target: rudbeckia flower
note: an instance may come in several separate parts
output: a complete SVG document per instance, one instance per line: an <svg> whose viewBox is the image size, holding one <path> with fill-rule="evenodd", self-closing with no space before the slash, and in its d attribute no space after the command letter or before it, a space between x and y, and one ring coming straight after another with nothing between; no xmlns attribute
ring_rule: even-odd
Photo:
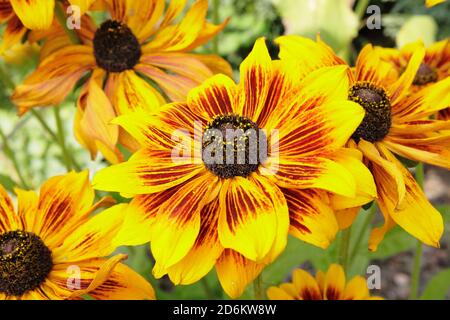
<svg viewBox="0 0 450 320"><path fill-rule="evenodd" d="M277 287L272 285L267 291L267 295L270 300L379 300L383 298L376 296L371 296L365 278L361 276L356 276L347 283L344 271L341 265L332 264L325 275L322 271L318 271L315 278L305 271L301 269L294 270L292 274L292 281L288 283L284 283Z"/></svg>
<svg viewBox="0 0 450 320"><path fill-rule="evenodd" d="M444 79L450 76L450 41L447 39L432 45L426 49L424 58L417 72L410 90L415 92ZM396 49L376 47L381 59L391 64L400 75L403 72L412 56L416 44L408 44L400 50ZM438 112L438 119L450 120L450 108L446 108Z"/></svg>
<svg viewBox="0 0 450 320"><path fill-rule="evenodd" d="M16 211L11 200L0 184L0 300L11 300L79 299L85 295L98 299L155 299L154 292L150 284L138 274L122 263L127 255L119 254L107 259L121 244L116 237L123 221L124 205L115 206L89 218L90 214L112 201L106 198L93 205L94 192L89 182L87 172L73 173L52 178L43 184L39 195L32 191L17 190L18 207Z"/></svg>
<svg viewBox="0 0 450 320"><path fill-rule="evenodd" d="M440 213L431 205L413 177L394 154L416 161L450 169L450 135L441 130L450 128L450 121L424 120L429 116L447 107L450 101L450 77L435 83L411 95L410 89L425 55L425 50L419 42L410 48L413 53L403 73L398 78L398 72L389 64L381 59L377 51L370 45L365 46L360 53L353 72L349 73L348 99L358 103L367 111L363 121L353 134L348 146L357 148L364 154L364 158L374 177L377 188L377 201L385 220L384 226L373 230L369 242L369 249L375 250L387 231L397 224L411 234L426 244L437 247L443 231L443 222ZM315 42L309 39L293 36L282 36L275 41L280 45L280 58L290 65L290 70L302 70L308 72L324 66L344 64L325 43L319 40Z"/></svg>
<svg viewBox="0 0 450 320"><path fill-rule="evenodd" d="M156 88L149 83L149 78L172 100L184 100L189 89L216 73L220 72L230 74L232 69L223 59L214 55L204 55L189 53L195 48L205 43L224 28L227 21L217 26L209 23L205 20L208 6L207 0L200 0L194 3L180 22L175 23L174 19L183 11L186 1L172 1L165 11L165 1L148 1L105 0L112 18L104 22L98 28L92 23L81 24L83 34L79 33L82 41L80 45L61 45L61 39L55 44L50 45L50 54L43 59L36 70L15 91L11 99L23 113L32 107L58 104L62 102L80 79L89 73L89 77L81 90L75 122L75 135L79 142L90 151L93 159L100 150L111 163L121 161L121 154L117 147L118 140L131 150L137 144L115 126L109 122L117 116L139 109L155 111L165 100Z"/></svg>
<svg viewBox="0 0 450 320"><path fill-rule="evenodd" d="M234 298L239 296L251 281L284 250L289 232L303 240L321 247L327 247L339 229L324 190L352 197L356 192L356 183L352 173L341 162L354 163L356 172L370 173L356 157L342 148L365 114L358 104L346 100L347 89L346 66L339 66L312 74L304 80L302 90L291 91L290 81L279 62L272 62L263 39L259 39L250 54L240 66L240 85L224 75L216 75L191 91L186 102L164 105L156 115L138 113L121 116L115 121L140 143L141 147L128 161L99 171L94 178L94 189L122 192L126 196L135 196L129 207L131 224L140 226L137 236L129 245L135 245L151 241L151 249L156 262L153 273L158 279L166 273L175 284L191 284L204 276L215 266L220 281L226 293ZM214 135L228 134L228 130L244 133L234 139L222 139ZM224 158L211 161L209 151L214 155ZM182 143L185 154L179 156L181 138ZM232 155L225 161L224 149Z"/></svg>
<svg viewBox="0 0 450 320"><path fill-rule="evenodd" d="M4 32L2 46L5 49L19 43L25 35L28 30L48 30L52 25L54 16L55 0L33 0L29 1L25 0L0 0L0 24L6 23L7 25ZM80 13L85 13L96 0L68 0L66 4L77 5L80 9Z"/></svg>

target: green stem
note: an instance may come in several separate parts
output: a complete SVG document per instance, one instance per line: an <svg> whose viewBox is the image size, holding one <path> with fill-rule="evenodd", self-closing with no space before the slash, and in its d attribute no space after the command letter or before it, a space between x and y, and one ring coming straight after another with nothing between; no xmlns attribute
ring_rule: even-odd
<svg viewBox="0 0 450 320"><path fill-rule="evenodd" d="M57 136L47 124L41 114L37 111L33 109L30 109L30 113L34 116L44 129L50 136L52 139L58 142L59 142L59 138Z"/></svg>
<svg viewBox="0 0 450 320"><path fill-rule="evenodd" d="M81 42L79 37L75 30L71 29L67 26L67 16L62 5L63 4L57 3L55 5L55 15L59 23L67 35L70 39L72 43L76 44L80 44Z"/></svg>
<svg viewBox="0 0 450 320"><path fill-rule="evenodd" d="M341 264L343 268L345 273L347 274L348 260L349 247L350 243L351 231L351 226L346 229L342 231L341 243L340 244L339 255L338 260L339 264Z"/></svg>
<svg viewBox="0 0 450 320"><path fill-rule="evenodd" d="M357 254L359 245L363 239L365 233L368 228L373 220L374 217L376 213L377 209L376 203L374 202L367 213L363 224L356 239L356 241L350 255L350 261L353 261Z"/></svg>
<svg viewBox="0 0 450 320"><path fill-rule="evenodd" d="M263 300L264 298L264 288L263 284L262 273L260 273L253 283L254 287L254 299L257 300Z"/></svg>
<svg viewBox="0 0 450 320"><path fill-rule="evenodd" d="M0 78L1 80L8 89L13 90L14 90L15 86L14 82L11 80L11 76L5 71L4 66L0 64Z"/></svg>
<svg viewBox="0 0 450 320"><path fill-rule="evenodd" d="M68 171L71 171L73 167L73 163L72 162L71 157L66 146L64 134L63 127L60 115L60 107L56 105L53 109L54 111L55 119L57 127L57 134L58 140L62 150L64 162Z"/></svg>
<svg viewBox="0 0 450 320"><path fill-rule="evenodd" d="M369 2L369 0L359 0L357 3L355 8L355 12L359 20L361 20L364 16L366 12Z"/></svg>
<svg viewBox="0 0 450 320"><path fill-rule="evenodd" d="M421 261L423 248L420 240L417 240L416 249L415 251L413 267L411 277L411 283L410 300L415 300L418 298L420 281L421 267ZM423 163L419 163L416 168L416 174L415 172L416 181L423 190L424 182L424 167Z"/></svg>
<svg viewBox="0 0 450 320"><path fill-rule="evenodd" d="M200 282L202 286L206 296L208 300L212 300L214 299L214 295L212 291L206 278L204 276L200 281Z"/></svg>
<svg viewBox="0 0 450 320"><path fill-rule="evenodd" d="M3 141L3 147L5 155L10 159L16 171L21 183L21 187L26 189L30 189L24 177L21 172L17 159L15 156L15 153L11 148L9 144L7 136L5 135L1 129L0 130L0 135Z"/></svg>
<svg viewBox="0 0 450 320"><path fill-rule="evenodd" d="M213 14L212 20L215 25L216 23L216 25L220 23L219 18L219 0L213 0L212 6ZM219 46L218 41L219 39L217 34L213 39L212 41L213 51L214 54L218 54L219 52Z"/></svg>

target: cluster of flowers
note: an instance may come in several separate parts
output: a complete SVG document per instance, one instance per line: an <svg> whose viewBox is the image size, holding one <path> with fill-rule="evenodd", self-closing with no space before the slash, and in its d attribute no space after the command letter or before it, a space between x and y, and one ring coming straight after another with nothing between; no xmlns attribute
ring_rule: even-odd
<svg viewBox="0 0 450 320"><path fill-rule="evenodd" d="M42 185L40 194L17 189L19 206L16 213L6 192L0 187L0 299L62 299L89 296L101 299L152 299L156 295L145 279L120 262L127 257L120 254L107 259L118 247L150 244L155 263L153 274L157 279L167 274L175 285L187 285L198 281L215 268L224 291L232 298L239 297L250 283L284 251L289 234L321 248L327 248L340 230L348 228L362 206L376 201L384 217L384 224L372 230L368 248L375 251L386 233L396 224L427 245L438 247L443 230L442 216L429 202L414 178L399 159L405 158L450 169L450 42L446 40L426 48L418 41L398 50L365 45L352 68L319 38L313 40L296 36L282 36L274 40L280 49L279 57L270 58L264 38L257 40L251 52L241 65L239 84L234 83L230 65L219 56L190 53L193 49L207 42L224 28L228 21L216 26L206 21L208 1L199 0L178 20L186 1L171 1L167 8L164 1L95 0L45 1L0 0L0 22L7 23L3 44L9 47L23 40L42 43L39 66L14 92L11 98L23 115L34 107L58 105L79 85L74 131L77 139L95 158L99 152L112 164L94 175L92 186L87 171L52 178ZM193 153L203 153L206 144L196 144L194 137L212 128L220 131L252 128L263 133L268 142L267 155L254 163L211 164L184 156L173 157L181 142L173 134L182 129L184 142ZM317 299L364 299L370 296L362 278L355 278L346 286L343 270L334 264L326 275L319 273L316 280L302 270L294 271L293 283L268 289L268 298ZM81 7L81 28L71 38L53 16L55 6L61 10L70 3ZM119 193L131 202L115 205L108 196L94 204L94 189ZM81 269L80 288L69 288L67 270L73 264ZM106 10L112 17L97 26L88 10ZM122 147L133 155L124 162ZM110 207L95 215L90 214L102 207Z"/></svg>

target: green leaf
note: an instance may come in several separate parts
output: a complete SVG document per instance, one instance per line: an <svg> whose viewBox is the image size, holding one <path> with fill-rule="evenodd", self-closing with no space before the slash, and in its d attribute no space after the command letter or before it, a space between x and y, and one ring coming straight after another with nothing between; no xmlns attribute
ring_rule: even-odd
<svg viewBox="0 0 450 320"><path fill-rule="evenodd" d="M450 268L440 272L435 275L428 283L420 299L423 300L444 300L449 292L450 288Z"/></svg>
<svg viewBox="0 0 450 320"><path fill-rule="evenodd" d="M16 185L16 183L8 176L1 174L0 175L0 184L8 191L13 193L14 192L14 188Z"/></svg>
<svg viewBox="0 0 450 320"><path fill-rule="evenodd" d="M383 240L378 247L377 252L370 253L369 257L372 259L385 259L395 255L399 253L404 252L410 250L414 247L416 242L414 238L401 228L397 226L388 232Z"/></svg>
<svg viewBox="0 0 450 320"><path fill-rule="evenodd" d="M400 48L404 46L405 44L419 40L422 40L427 47L436 41L435 40L438 28L436 22L432 16L424 15L416 15L407 20L401 28L398 33L396 39L397 46Z"/></svg>

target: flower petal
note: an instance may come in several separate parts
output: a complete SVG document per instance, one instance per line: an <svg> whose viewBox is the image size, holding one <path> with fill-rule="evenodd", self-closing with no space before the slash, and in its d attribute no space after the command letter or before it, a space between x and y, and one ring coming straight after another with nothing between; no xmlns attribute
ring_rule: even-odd
<svg viewBox="0 0 450 320"><path fill-rule="evenodd" d="M206 275L214 266L217 260L223 252L223 248L219 241L218 232L219 202L218 197L216 199L204 207L203 208L200 214L201 222L200 231L193 246L186 256L180 261L174 265L168 268L168 273L171 281L176 285L181 284L188 285L198 281Z"/></svg>
<svg viewBox="0 0 450 320"><path fill-rule="evenodd" d="M9 0L16 14L27 28L30 29L44 30L49 28L53 21L53 16L55 1L53 0L42 1L38 0Z"/></svg>
<svg viewBox="0 0 450 320"><path fill-rule="evenodd" d="M0 54L3 54L7 50L11 48L15 45L20 44L23 38L27 31L27 30L17 16L13 16L8 22L3 34L2 42L0 46Z"/></svg>
<svg viewBox="0 0 450 320"><path fill-rule="evenodd" d="M159 278L167 272L167 268L171 267L185 257L192 248L199 234L201 223L201 211L206 201L208 193L214 186L217 181L217 177L206 171L179 187L169 200L162 204L158 212L152 228L153 236L152 234L151 249L156 261L156 264L153 270L154 277Z"/></svg>
<svg viewBox="0 0 450 320"><path fill-rule="evenodd" d="M39 221L38 217L36 214L39 204L39 198L35 191L27 191L20 189L16 188L15 192L17 196L18 210L18 215L21 221L22 228L24 231L36 233L41 230L38 229L39 225L38 221Z"/></svg>
<svg viewBox="0 0 450 320"><path fill-rule="evenodd" d="M225 249L217 262L216 267L217 275L223 289L231 298L235 299L242 295L247 286L260 274L264 267L264 265L247 259L242 255L237 252L230 249Z"/></svg>
<svg viewBox="0 0 450 320"><path fill-rule="evenodd" d="M94 56L90 47L78 45L79 46L70 46L65 48L46 58L32 74L20 85L16 89L12 97L12 101L20 107L26 109L37 106L56 105L63 101L67 95L71 92L77 81L87 72L95 66L95 61Z"/></svg>
<svg viewBox="0 0 450 320"><path fill-rule="evenodd" d="M326 249L334 239L339 229L335 216L332 209L327 203L327 198L325 193L317 190L309 189L304 190L296 189L284 189L283 191L288 202L290 218L290 233L294 236L304 241L319 247Z"/></svg>
<svg viewBox="0 0 450 320"><path fill-rule="evenodd" d="M295 289L298 293L299 297L303 300L322 300L320 289L316 280L307 272L301 269L297 269L293 271L292 278L292 282L295 287Z"/></svg>
<svg viewBox="0 0 450 320"><path fill-rule="evenodd" d="M325 300L340 300L344 298L345 283L346 283L344 270L341 266L336 264L332 264L329 268L325 276L324 290L323 294Z"/></svg>
<svg viewBox="0 0 450 320"><path fill-rule="evenodd" d="M361 276L357 276L350 280L346 286L345 290L344 299L347 300L366 300L370 295L368 288L366 279Z"/></svg>
<svg viewBox="0 0 450 320"><path fill-rule="evenodd" d="M170 152L158 150L142 149L136 153L126 162L108 167L100 171L94 176L93 183L94 188L98 190L121 192L127 194L142 194L157 193L178 185L186 181L201 172L204 168L203 164L192 163L192 159L176 158L172 159Z"/></svg>
<svg viewBox="0 0 450 320"><path fill-rule="evenodd" d="M277 187L273 184L265 181L253 174L251 179L240 177L235 177L231 180L229 179L225 181L220 194L220 213L218 226L219 228L219 237L223 247L235 250L253 261L261 261L269 252L273 245L277 235L277 209L273 203L280 203L277 200L273 201L269 196L275 196ZM264 237L260 236L264 233ZM254 179L260 183L255 182Z"/></svg>

